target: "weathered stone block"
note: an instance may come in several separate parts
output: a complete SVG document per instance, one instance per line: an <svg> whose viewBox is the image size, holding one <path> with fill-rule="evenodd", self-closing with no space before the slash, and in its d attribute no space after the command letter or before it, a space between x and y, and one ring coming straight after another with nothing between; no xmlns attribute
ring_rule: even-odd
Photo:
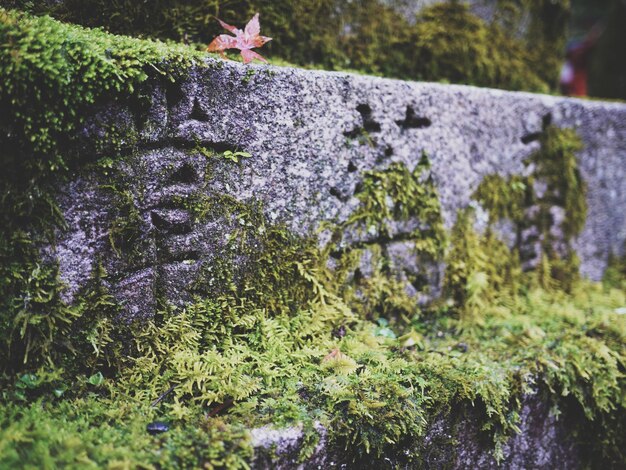
<svg viewBox="0 0 626 470"><path fill-rule="evenodd" d="M406 82L338 73L316 72L207 60L206 67L193 69L185 82L171 84L153 83L148 87L153 99L150 108L139 110L112 105L104 120L102 108L94 111L94 119L84 126L85 139L102 137L101 122L115 122L118 131L137 134L139 141L105 178L97 167L84 167L73 181L59 189L59 201L68 222L68 229L59 233L55 257L60 265L62 279L69 285L68 298L78 291L98 259L104 261L113 289L122 304L139 305L127 297L129 290L115 285L139 272L153 272L152 285L142 287L143 307L133 314L149 315L158 298L178 304L191 297L195 274L221 257L235 258L225 253L228 237L236 236L238 226L248 222L222 212L198 215L197 201L217 196L243 202L260 201L269 220L284 223L297 234L313 234L322 221L344 222L360 203L355 196L365 170L386 168L395 161L413 169L425 152L432 163L432 177L439 191L445 225L451 227L458 209L468 205L472 194L485 175L495 173L503 175L528 172L522 161L539 146L537 140L547 119L559 127L573 127L584 140L584 149L578 154L581 172L588 186L588 216L585 228L573 243L581 260L582 274L593 279L601 278L609 253L621 254L626 234L626 105L450 85ZM113 185L137 211L135 224L118 230L136 230L127 246L111 247L112 228L121 216L119 202L109 189ZM391 225L390 240L377 241L389 245L395 259L398 245L420 222L411 220ZM223 157L225 151L250 153L251 158L241 158L238 164ZM95 153L86 145L84 162L107 155L107 147ZM368 243L368 233L345 237L346 244ZM254 249L254 240L243 241Z"/></svg>

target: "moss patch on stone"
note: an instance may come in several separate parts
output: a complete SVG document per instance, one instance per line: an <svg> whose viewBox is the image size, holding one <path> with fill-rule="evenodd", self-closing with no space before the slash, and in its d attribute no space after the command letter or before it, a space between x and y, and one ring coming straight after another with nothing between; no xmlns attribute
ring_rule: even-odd
<svg viewBox="0 0 626 470"><path fill-rule="evenodd" d="M357 293L345 286L358 281L328 266L329 248L320 249L314 241L295 237L286 228L269 224L259 206L211 199L195 203L236 219L244 216L255 223L241 225L240 249L255 259L247 265L246 282L218 294L199 296L184 309L166 309L152 321L123 326L103 323L105 318L115 318L116 310L102 284L103 271L95 271L90 287L81 295L85 323L73 322L71 341L87 345L71 355L61 340L54 344L67 358L62 369L39 360L39 368L27 367L4 376L1 406L3 442L9 443L0 453L2 464L20 463L95 466L125 464L172 468L201 465L245 468L253 454L247 429L265 425L302 427L306 437L300 458L307 459L318 441L317 422L328 429L328 444L346 464L381 463L389 459L398 464L418 465L427 450L424 439L431 424L460 405L472 402L497 459L502 457L502 445L518 428L523 394L545 389L555 412L573 405L580 413L580 437L593 428L588 454L612 464L622 461L624 418L623 402L626 325L620 311L626 303L624 284L611 288L579 281L569 296L558 290L546 291L533 285L532 275L515 274L516 284L508 280L506 269L471 254L465 262L470 270L483 269L494 279L500 276L501 287L474 301L472 273L456 281L467 295L446 297L429 308L406 307L403 321L394 321L395 310L387 308L392 300L383 296L372 302L373 292L386 290L382 276ZM472 250L492 253L493 241L472 233L471 218L460 218L459 232L451 235L453 250L472 245ZM169 423L170 432L150 437L145 426L155 420ZM405 168L396 167L364 176L374 183L388 174L411 175ZM498 258L513 259L503 244L497 244ZM428 197L411 201L416 207L427 208Z"/></svg>
<svg viewBox="0 0 626 470"><path fill-rule="evenodd" d="M0 8L0 129L1 162L3 171L0 181L0 280L0 335L2 342L0 361L5 366L30 363L32 356L27 353L33 348L47 350L54 341L52 330L66 330L81 313L64 305L60 298L61 291L55 267L43 261L36 245L52 243L54 228L63 226L63 221L52 196L53 188L78 162L79 154L69 151L80 137L79 129L87 115L100 103L138 99L141 86L151 76L173 80L184 76L191 64L200 62L200 56L184 46L170 46L154 41L143 41L61 23L48 17L34 18L24 14ZM132 148L137 137L131 132L113 128L100 140L114 154L122 149ZM112 240L127 235L127 227L112 227Z"/></svg>
<svg viewBox="0 0 626 470"><path fill-rule="evenodd" d="M95 350L83 353L82 364L101 364L74 375L46 368L6 377L2 403L4 451L0 452L0 461L7 464L19 457L34 465L47 460L57 465L84 461L94 465L111 464L120 459L145 465L175 467L180 463L217 465L226 457L221 450L228 449L229 466L241 468L250 456L250 444L243 428L270 424L281 426L301 424L314 437L316 421L331 429L330 444L341 448L346 462L381 461L388 457L419 463L421 443L430 422L459 403L474 402L488 435L498 443L516 430L522 394L547 386L557 411L566 397L572 397L582 413L580 433L590 426L600 434L589 443L605 452L609 462L619 462L624 420L623 394L626 324L617 311L626 304L625 291L584 283L573 296L533 289L517 296L497 296L481 306L481 323L470 330L446 308L418 313L410 324L384 327L363 318L363 312L350 309L318 272L306 268L300 272L282 272L293 282L309 284L308 296L293 292L300 302L275 310L261 300L232 295L200 299L182 311L164 313L161 323L137 326L124 354L117 359L116 368L107 370ZM172 431L158 437L149 437L144 429L147 423L156 419L170 423ZM98 386L88 380L97 371L103 371L105 380ZM148 405L174 385L174 389L154 408ZM304 256L300 263L305 266L312 262ZM80 431L84 426L92 430L87 435Z"/></svg>
<svg viewBox="0 0 626 470"><path fill-rule="evenodd" d="M539 137L540 149L532 154L524 163L530 170L528 176L514 175L504 178L498 175L489 175L481 183L473 196L489 213L489 232L494 223L507 219L515 225L516 246L520 249L520 260L525 266L537 268L538 280L545 288L552 283L558 283L562 289L570 290L578 273L578 260L571 245L572 239L581 232L585 223L587 210L586 195L586 185L581 176L576 159L576 152L582 148L581 140L573 130L547 125Z"/></svg>

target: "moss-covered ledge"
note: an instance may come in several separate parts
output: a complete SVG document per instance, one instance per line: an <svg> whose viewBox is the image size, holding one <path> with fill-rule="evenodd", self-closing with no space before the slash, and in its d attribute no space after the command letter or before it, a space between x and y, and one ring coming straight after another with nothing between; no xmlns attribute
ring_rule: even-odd
<svg viewBox="0 0 626 470"><path fill-rule="evenodd" d="M0 354L0 466L195 468L313 464L379 467L485 466L619 467L624 463L625 269L620 257L624 235L624 105L254 66L205 60L182 48L118 37L0 9L2 156L9 170L2 178ZM599 278L609 264L604 284L576 276L577 254L584 274Z"/></svg>

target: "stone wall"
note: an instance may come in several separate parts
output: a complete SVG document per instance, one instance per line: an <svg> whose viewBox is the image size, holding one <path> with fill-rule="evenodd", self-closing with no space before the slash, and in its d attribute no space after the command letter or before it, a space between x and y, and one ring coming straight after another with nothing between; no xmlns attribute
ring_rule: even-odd
<svg viewBox="0 0 626 470"><path fill-rule="evenodd" d="M59 187L59 200L68 228L58 234L57 246L45 249L47 256L58 261L62 279L68 284L67 299L73 299L99 262L107 269L112 291L131 316L150 316L161 298L179 305L191 298L193 283L201 269L209 269L225 256L245 265L245 257L229 251L227 239L249 221L220 214L197 221L188 201L203 195L230 197L243 202L260 201L269 220L285 224L300 235L315 234L322 221L342 222L359 203L354 195L365 170L386 168L394 161L414 168L424 151L432 162L432 177L439 190L445 226L451 228L458 209L469 205L472 193L485 175L525 173L524 159L539 147L538 138L546 122L576 130L585 142L579 157L580 170L588 186L588 218L584 229L574 244L581 261L581 274L593 279L601 278L609 253L622 254L626 231L626 104L612 103L429 83L415 83L346 74L208 61L205 68L193 69L187 79L178 83L150 82L143 103L105 103L96 109L82 130L80 150L86 165L78 169L70 182ZM402 253L402 243L415 227L401 222L393 226L390 239L378 242L390 253ZM91 165L101 157L118 157L106 144L113 134L118 142L133 141L122 159ZM250 158L240 157L237 164L224 151L250 153ZM130 230L125 243L115 243L117 233ZM343 243L368 243L366 234ZM135 226L126 226L128 217L134 218ZM404 259L408 267L416 260Z"/></svg>

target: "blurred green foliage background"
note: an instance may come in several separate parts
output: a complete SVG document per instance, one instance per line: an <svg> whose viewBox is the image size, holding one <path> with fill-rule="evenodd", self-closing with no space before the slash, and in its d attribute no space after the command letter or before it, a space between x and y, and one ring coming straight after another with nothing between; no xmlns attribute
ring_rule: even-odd
<svg viewBox="0 0 626 470"><path fill-rule="evenodd" d="M213 37L223 32L214 17L241 27L256 12L260 12L263 33L275 39L262 49L268 57L307 67L348 70L407 79L461 83L515 90L554 92L558 90L559 73L568 39L583 35L591 20L605 22L605 30L596 48L591 68L589 90L594 97L626 98L626 74L624 57L626 8L624 0L479 0L464 1L351 0L7 0L0 3L91 27L102 27L113 33L206 45Z"/></svg>

